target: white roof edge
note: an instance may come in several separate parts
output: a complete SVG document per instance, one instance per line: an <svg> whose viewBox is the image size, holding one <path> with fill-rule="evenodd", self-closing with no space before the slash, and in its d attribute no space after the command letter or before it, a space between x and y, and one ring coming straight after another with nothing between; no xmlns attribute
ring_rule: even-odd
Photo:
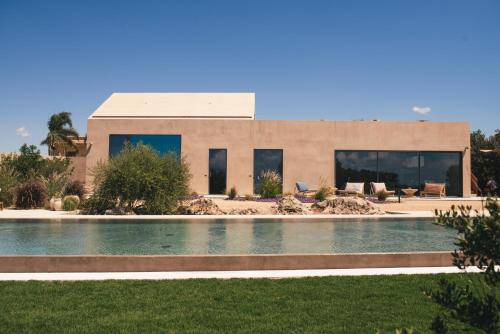
<svg viewBox="0 0 500 334"><path fill-rule="evenodd" d="M179 93L113 93L90 115L89 119L102 118L192 118L210 119L212 118L219 119L255 119L255 93L249 92L243 93Z"/></svg>

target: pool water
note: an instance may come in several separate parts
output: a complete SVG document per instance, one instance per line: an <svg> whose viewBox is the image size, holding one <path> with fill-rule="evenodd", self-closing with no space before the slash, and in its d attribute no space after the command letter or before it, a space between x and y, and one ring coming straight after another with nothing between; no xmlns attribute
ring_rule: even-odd
<svg viewBox="0 0 500 334"><path fill-rule="evenodd" d="M350 253L373 252L440 251L448 251L454 249L453 242L456 235L454 230L435 225L429 220L420 219L406 220L399 219L359 220L244 219L238 220L213 219L209 220L95 220L80 219L76 220L0 220L0 255L130 255L221 254L278 254L301 253Z"/></svg>

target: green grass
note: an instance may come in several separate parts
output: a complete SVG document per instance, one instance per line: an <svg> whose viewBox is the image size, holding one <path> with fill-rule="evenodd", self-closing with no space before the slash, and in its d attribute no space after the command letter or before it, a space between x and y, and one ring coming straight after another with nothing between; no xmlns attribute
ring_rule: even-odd
<svg viewBox="0 0 500 334"><path fill-rule="evenodd" d="M91 282L0 282L0 333L42 333L63 332L76 333L89 332L150 333L154 332L185 333L375 333L378 329L385 333L394 333L395 328L412 327L419 333L428 333L430 324L439 307L424 295L423 290L435 286L438 279L445 276L462 282L474 275L463 275L438 275L339 277L272 280L196 280L174 281L113 281Z"/></svg>

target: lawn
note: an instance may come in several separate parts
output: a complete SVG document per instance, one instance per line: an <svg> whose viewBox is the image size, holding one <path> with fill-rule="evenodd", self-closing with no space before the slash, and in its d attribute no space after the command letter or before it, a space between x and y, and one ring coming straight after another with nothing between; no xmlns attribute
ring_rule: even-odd
<svg viewBox="0 0 500 334"><path fill-rule="evenodd" d="M383 333L393 333L397 327L414 327L418 333L426 333L438 307L424 295L423 290L435 286L438 279L445 276L460 281L475 277L470 275L418 275L312 278L271 280L265 279L241 280L125 281L79 282L0 282L0 333L98 332L145 333L158 332L221 333L374 333L379 330Z"/></svg>

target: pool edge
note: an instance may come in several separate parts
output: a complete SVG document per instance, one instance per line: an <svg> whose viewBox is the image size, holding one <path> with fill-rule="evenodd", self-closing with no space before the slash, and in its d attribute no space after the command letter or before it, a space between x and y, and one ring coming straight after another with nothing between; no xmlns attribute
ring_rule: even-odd
<svg viewBox="0 0 500 334"><path fill-rule="evenodd" d="M448 251L442 252L412 252L390 253L354 253L332 254L280 254L218 255L140 255L136 256L124 255L105 256L97 255L82 255L18 256L0 256L0 273L53 272L153 272L176 271L229 271L252 270L337 269L371 268L420 267L437 267L450 266L452 262L452 254Z"/></svg>

